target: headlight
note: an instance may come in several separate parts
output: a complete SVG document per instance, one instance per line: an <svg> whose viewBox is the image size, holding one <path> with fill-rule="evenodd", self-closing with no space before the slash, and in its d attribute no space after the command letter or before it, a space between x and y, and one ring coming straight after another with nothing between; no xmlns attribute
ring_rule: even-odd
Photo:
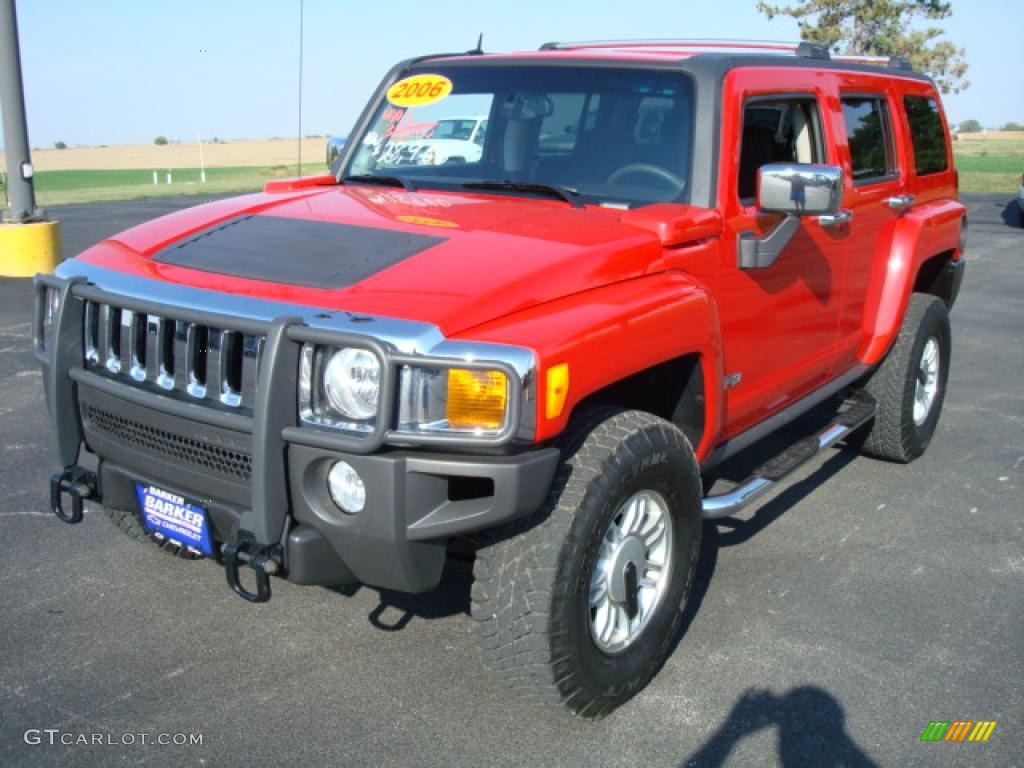
<svg viewBox="0 0 1024 768"><path fill-rule="evenodd" d="M327 399L331 407L345 416L357 420L371 419L377 413L380 389L380 364L375 355L365 349L345 348L331 354L325 368L323 378Z"/></svg>
<svg viewBox="0 0 1024 768"><path fill-rule="evenodd" d="M503 371L453 368L426 368L403 366L400 373L401 388L398 432L425 434L458 434L478 436L493 436L501 434L508 426L510 392L508 377Z"/></svg>
<svg viewBox="0 0 1024 768"><path fill-rule="evenodd" d="M353 347L340 348L306 345L302 353L299 388L300 414L303 421L358 432L372 432L380 401L381 362L374 353L366 349Z"/></svg>

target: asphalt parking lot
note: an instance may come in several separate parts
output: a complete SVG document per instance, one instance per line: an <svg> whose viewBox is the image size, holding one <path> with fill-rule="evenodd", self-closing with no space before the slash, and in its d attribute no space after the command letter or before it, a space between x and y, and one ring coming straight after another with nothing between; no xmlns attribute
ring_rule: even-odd
<svg viewBox="0 0 1024 768"><path fill-rule="evenodd" d="M231 594L216 563L177 561L120 534L96 509L74 528L48 514L47 479L56 466L41 386L29 347L30 282L0 279L0 765L177 765L236 766L324 765L853 766L1022 766L1024 731L1024 386L1024 235L1009 195L966 196L972 220L968 272L953 318L954 356L943 418L928 454L909 467L878 463L837 447L798 473L793 483L740 518L708 527L695 599L674 654L652 684L628 705L598 724L553 717L507 696L480 670L470 634L468 563L453 559L438 592L413 597L363 588L324 589L276 583L272 602L254 607ZM69 255L126 226L193 202L167 199L54 208ZM202 734L202 745L53 745L25 743L27 729L56 729L69 734ZM931 720L998 720L988 743L921 743L921 734Z"/></svg>

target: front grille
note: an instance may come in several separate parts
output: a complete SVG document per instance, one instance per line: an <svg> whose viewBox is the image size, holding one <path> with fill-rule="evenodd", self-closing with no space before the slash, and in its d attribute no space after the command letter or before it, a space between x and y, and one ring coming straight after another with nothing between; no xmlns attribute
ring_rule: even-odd
<svg viewBox="0 0 1024 768"><path fill-rule="evenodd" d="M162 393L173 393L211 405L251 413L254 404L259 361L264 341L264 336L138 312L95 301L85 301L84 336L85 365L87 369L130 384Z"/></svg>
<svg viewBox="0 0 1024 768"><path fill-rule="evenodd" d="M160 429L114 414L90 404L85 407L85 417L88 423L95 431L121 443L154 453L169 459L199 467L232 479L251 480L252 458L249 452L235 450L177 434L168 430Z"/></svg>

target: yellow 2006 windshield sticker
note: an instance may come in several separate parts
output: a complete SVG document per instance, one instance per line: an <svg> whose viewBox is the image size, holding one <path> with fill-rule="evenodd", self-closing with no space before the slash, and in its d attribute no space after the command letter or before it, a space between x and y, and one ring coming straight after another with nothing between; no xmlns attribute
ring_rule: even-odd
<svg viewBox="0 0 1024 768"><path fill-rule="evenodd" d="M390 104L400 107L410 107L423 106L437 102L443 99L451 93L453 86L452 82L445 76L434 74L420 74L401 79L390 87L387 93L387 99Z"/></svg>

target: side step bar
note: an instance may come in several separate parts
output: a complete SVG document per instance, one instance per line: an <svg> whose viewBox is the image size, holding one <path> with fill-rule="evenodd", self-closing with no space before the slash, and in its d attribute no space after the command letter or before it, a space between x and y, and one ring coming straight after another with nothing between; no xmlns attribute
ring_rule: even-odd
<svg viewBox="0 0 1024 768"><path fill-rule="evenodd" d="M703 519L721 519L737 513L768 491L788 474L832 445L848 436L873 418L877 409L876 401L867 393L857 393L845 401L840 414L824 429L818 435L805 438L795 443L783 452L762 465L747 479L730 492L705 498L702 507Z"/></svg>

